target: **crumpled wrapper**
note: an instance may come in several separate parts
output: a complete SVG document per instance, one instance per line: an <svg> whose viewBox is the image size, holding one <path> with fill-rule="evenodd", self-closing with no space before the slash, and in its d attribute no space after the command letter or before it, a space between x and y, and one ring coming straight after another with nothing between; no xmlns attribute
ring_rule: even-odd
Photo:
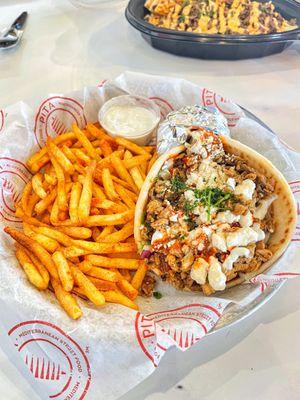
<svg viewBox="0 0 300 400"><path fill-rule="evenodd" d="M78 321L73 321L61 310L52 292L39 292L28 283L14 256L13 243L1 230L0 263L1 346L11 360L28 380L42 399L53 398L58 400L69 399L115 399L142 381L152 373L166 351L173 346L185 351L218 325L230 320L232 309L237 313L267 291L278 286L278 282L300 275L299 257L300 230L298 226L289 248L276 264L263 275L253 278L252 282L231 289L214 297L207 298L197 294L179 292L160 282L158 290L164 295L160 300L138 298L140 311L136 312L118 305L109 304L100 309L86 302L79 300L85 315ZM227 120L231 136L252 147L273 162L286 177L296 198L300 192L300 155L287 148L275 135L248 117L237 105L213 92L184 80L133 73L124 73L113 82L109 82L69 94L52 94L31 102L20 102L0 111L0 176L1 198L0 202L1 228L7 225L21 227L20 221L14 216L14 206L31 175L25 164L28 157L45 144L46 136L64 133L75 121L79 126L96 121L99 107L111 97L126 93L145 96L154 100L160 106L162 117L185 106L196 105L216 108Z"/></svg>

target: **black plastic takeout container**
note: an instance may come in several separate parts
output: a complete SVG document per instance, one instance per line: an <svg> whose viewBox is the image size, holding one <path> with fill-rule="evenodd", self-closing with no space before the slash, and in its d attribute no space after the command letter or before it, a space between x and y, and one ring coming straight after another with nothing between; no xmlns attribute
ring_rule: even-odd
<svg viewBox="0 0 300 400"><path fill-rule="evenodd" d="M232 35L210 34L196 34L189 32L185 32L156 27L143 19L148 12L144 7L145 0L130 0L125 13L127 19L132 26L140 31L145 40L155 48L171 53L183 56L207 59L223 59L232 60L262 57L281 52L296 40L300 40L300 27L291 31L271 34L253 35ZM290 19L295 18L299 27L300 23L300 3L294 0L273 0L276 10L280 12L284 18Z"/></svg>

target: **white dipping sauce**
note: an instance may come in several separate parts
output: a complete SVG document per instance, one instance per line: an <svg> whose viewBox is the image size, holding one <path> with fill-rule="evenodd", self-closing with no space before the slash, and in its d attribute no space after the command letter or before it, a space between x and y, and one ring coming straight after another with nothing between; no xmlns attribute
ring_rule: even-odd
<svg viewBox="0 0 300 400"><path fill-rule="evenodd" d="M157 122L157 118L152 112L145 108L137 106L129 105L116 105L109 108L105 114L103 120L103 122L108 129L112 132L118 134L123 134L127 136L135 136L153 128Z"/></svg>

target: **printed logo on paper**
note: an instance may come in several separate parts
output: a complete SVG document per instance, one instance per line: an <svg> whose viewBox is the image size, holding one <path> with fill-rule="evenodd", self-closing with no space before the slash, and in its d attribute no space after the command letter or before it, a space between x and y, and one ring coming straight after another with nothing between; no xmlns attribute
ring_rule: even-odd
<svg viewBox="0 0 300 400"><path fill-rule="evenodd" d="M43 321L27 321L14 326L8 333L16 349L19 353L21 358L34 378L41 383L45 385L45 393L49 399L62 400L71 399L76 400L80 400L84 399L89 389L91 381L91 374L90 365L87 356L77 342L58 327L53 324Z"/></svg>
<svg viewBox="0 0 300 400"><path fill-rule="evenodd" d="M0 110L0 132L3 130L5 122L5 115L4 110Z"/></svg>
<svg viewBox="0 0 300 400"><path fill-rule="evenodd" d="M59 96L55 96L45 100L40 106L35 117L35 122L34 131L37 143L42 148L45 144L48 136L56 136L64 133L71 128L72 124L75 123L80 127L84 127L87 123L84 114L83 105L76 100L68 97Z"/></svg>
<svg viewBox="0 0 300 400"><path fill-rule="evenodd" d="M167 310L145 315L137 313L135 324L135 328L138 342L145 355L157 366L161 358L165 352L170 346L175 344L184 351L198 341L210 331L219 319L224 309L228 305L228 301L221 300L212 304L191 304L173 309Z"/></svg>
<svg viewBox="0 0 300 400"><path fill-rule="evenodd" d="M31 172L27 169L26 165L19 161L11 158L6 157L2 157L0 160L0 197L1 195L0 204L0 214L2 219L10 223L17 224L21 222L15 215L15 204L20 200L22 191L24 186L31 177Z"/></svg>
<svg viewBox="0 0 300 400"><path fill-rule="evenodd" d="M296 230L292 239L292 241L296 242L300 242L300 180L296 180L296 181L289 182L290 187L295 198L296 203L297 215L297 221Z"/></svg>
<svg viewBox="0 0 300 400"><path fill-rule="evenodd" d="M166 100L162 98L158 97L149 97L150 100L153 100L160 109L162 119L163 117L164 119L167 115L169 113L174 110L173 106Z"/></svg>
<svg viewBox="0 0 300 400"><path fill-rule="evenodd" d="M228 127L234 127L240 118L242 114L240 108L229 100L221 96L210 90L205 88L202 92L202 102L204 106L211 107L216 107L226 118L228 122Z"/></svg>

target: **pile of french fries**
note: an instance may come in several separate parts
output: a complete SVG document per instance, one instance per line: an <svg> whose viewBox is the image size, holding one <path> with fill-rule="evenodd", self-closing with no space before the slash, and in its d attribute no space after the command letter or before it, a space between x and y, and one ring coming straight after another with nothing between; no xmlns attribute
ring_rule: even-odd
<svg viewBox="0 0 300 400"><path fill-rule="evenodd" d="M136 299L147 271L146 263L139 258L133 236L133 219L136 200L146 175L157 157L152 146L141 147L123 138L111 138L98 124L88 124L84 130L73 124L72 130L53 139L49 137L45 146L28 160L27 164L33 175L24 188L20 202L16 206L16 215L23 221L23 232L6 226L5 230L16 242L16 256L29 281L39 290L51 289L62 307L72 319L78 319L83 314L75 296L89 300L97 306L102 306L107 302L118 303L137 310Z"/></svg>

